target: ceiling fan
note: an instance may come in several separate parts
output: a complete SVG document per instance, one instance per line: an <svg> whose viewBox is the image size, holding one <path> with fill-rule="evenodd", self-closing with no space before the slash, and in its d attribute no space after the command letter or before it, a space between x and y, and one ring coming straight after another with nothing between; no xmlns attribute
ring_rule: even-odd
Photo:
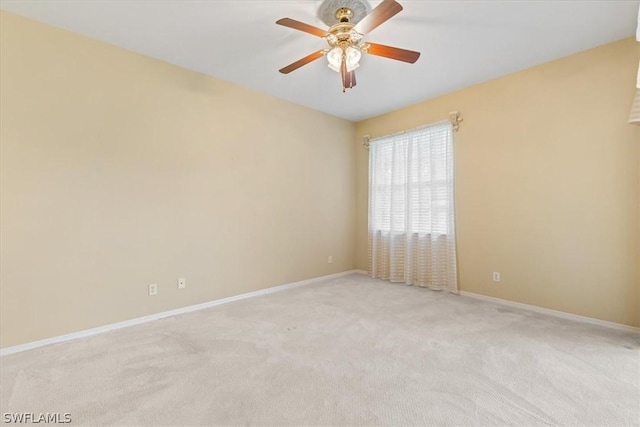
<svg viewBox="0 0 640 427"><path fill-rule="evenodd" d="M311 34L326 40L330 47L315 52L279 70L282 74L287 74L307 64L324 56L327 57L329 68L341 74L342 78L343 92L356 86L355 70L359 65L362 53L374 55L414 64L420 56L419 52L374 43L362 42L363 36L367 34L403 10L402 6L394 0L385 0L355 24L352 22L354 15L352 8L344 6L337 9L334 15L338 22L325 31L321 29L290 18L283 18L277 21L276 24L291 28ZM345 0L344 4L350 2Z"/></svg>

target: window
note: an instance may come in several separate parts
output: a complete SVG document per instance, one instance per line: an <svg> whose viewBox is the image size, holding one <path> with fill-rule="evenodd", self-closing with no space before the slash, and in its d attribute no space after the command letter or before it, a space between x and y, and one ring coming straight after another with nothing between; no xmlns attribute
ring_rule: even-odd
<svg viewBox="0 0 640 427"><path fill-rule="evenodd" d="M451 126L447 123L427 127L396 135L381 138L371 141L370 165L370 216L369 223L370 231L379 231L389 233L447 234L452 231L453 197L453 132Z"/></svg>
<svg viewBox="0 0 640 427"><path fill-rule="evenodd" d="M400 282L455 292L457 288L455 241L453 181L453 127L448 122L376 139L370 141L369 230L369 272L371 276L395 282Z"/></svg>

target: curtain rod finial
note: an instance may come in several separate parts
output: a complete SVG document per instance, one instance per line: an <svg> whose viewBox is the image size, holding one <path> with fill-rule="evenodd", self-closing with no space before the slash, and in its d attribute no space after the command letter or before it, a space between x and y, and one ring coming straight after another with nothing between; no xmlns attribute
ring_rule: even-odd
<svg viewBox="0 0 640 427"><path fill-rule="evenodd" d="M363 138L363 144L362 144L368 151L370 148L370 135L365 135Z"/></svg>
<svg viewBox="0 0 640 427"><path fill-rule="evenodd" d="M460 112L458 111L454 111L449 113L449 119L454 131L458 132L459 128L459 123L463 121L463 119Z"/></svg>

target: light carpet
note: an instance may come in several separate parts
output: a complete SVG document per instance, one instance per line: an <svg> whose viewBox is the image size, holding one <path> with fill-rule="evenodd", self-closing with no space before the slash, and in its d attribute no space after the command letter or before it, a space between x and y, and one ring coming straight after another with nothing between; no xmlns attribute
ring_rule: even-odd
<svg viewBox="0 0 640 427"><path fill-rule="evenodd" d="M245 300L91 337L3 357L1 361L1 413L71 413L72 425L155 426L168 425L291 425L518 426L563 425L615 426L638 425L640 417L640 343L637 335L508 308L495 304L409 286L391 284L356 274L333 280Z"/></svg>

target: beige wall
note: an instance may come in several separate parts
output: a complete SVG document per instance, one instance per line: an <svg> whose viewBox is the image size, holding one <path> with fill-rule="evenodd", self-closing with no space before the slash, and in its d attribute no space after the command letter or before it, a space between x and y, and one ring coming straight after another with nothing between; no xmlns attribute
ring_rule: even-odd
<svg viewBox="0 0 640 427"><path fill-rule="evenodd" d="M360 146L362 134L381 135L443 119L450 110L461 110L465 119L456 138L457 174L457 211L460 283L463 290L632 325L640 323L640 128L626 124L640 48L630 38L355 124L26 19L0 11L0 113L1 187L0 346L9 346L312 277L358 268L366 269L367 152ZM148 297L147 285L158 283L160 295ZM176 278L187 277L187 290L177 291ZM491 271L502 272L502 283L491 283Z"/></svg>
<svg viewBox="0 0 640 427"><path fill-rule="evenodd" d="M360 145L362 135L379 136L444 119L449 111L460 110L465 118L456 139L456 200L460 286L462 290L630 325L639 325L639 270L640 186L639 181L640 127L626 124L633 95L640 47L630 38L462 90L357 124L357 269L367 269L367 153ZM502 272L501 283L492 282L492 271Z"/></svg>
<svg viewBox="0 0 640 427"><path fill-rule="evenodd" d="M4 12L0 13L1 228L1 347L9 346L281 284L353 269L355 249L355 152L355 124L83 37ZM149 298L146 286L157 282L160 294ZM177 291L175 280L187 277L187 290Z"/></svg>

